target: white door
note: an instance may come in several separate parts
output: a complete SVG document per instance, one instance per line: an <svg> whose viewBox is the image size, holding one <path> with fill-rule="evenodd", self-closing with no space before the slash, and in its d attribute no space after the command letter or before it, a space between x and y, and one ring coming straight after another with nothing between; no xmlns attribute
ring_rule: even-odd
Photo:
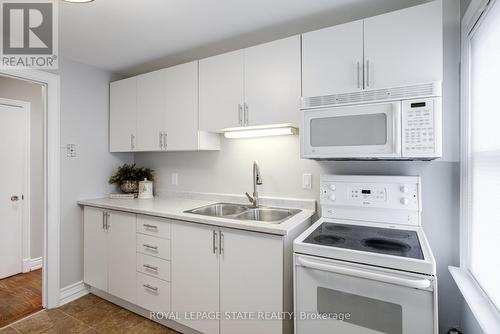
<svg viewBox="0 0 500 334"><path fill-rule="evenodd" d="M259 45L245 49L245 102L247 110L246 117L247 125L252 126L290 123L298 126L300 105L300 36L295 36Z"/></svg>
<svg viewBox="0 0 500 334"><path fill-rule="evenodd" d="M236 51L200 60L199 63L199 82L200 130L212 132L227 128L231 128L240 126L242 122L242 112L244 97L244 50Z"/></svg>
<svg viewBox="0 0 500 334"><path fill-rule="evenodd" d="M136 302L136 214L116 212L109 212L107 232L107 250L108 272L108 292L113 295L132 303Z"/></svg>
<svg viewBox="0 0 500 334"><path fill-rule="evenodd" d="M201 225L182 223L174 223L172 229L172 310L183 317L186 312L210 312L214 314L219 311L219 272L218 233L214 229ZM186 319L178 319L180 323L206 334L219 334L219 319Z"/></svg>
<svg viewBox="0 0 500 334"><path fill-rule="evenodd" d="M157 71L137 76L137 151L158 151L163 149L162 132L165 131L165 118L166 110L165 87L164 83L165 73L164 69Z"/></svg>
<svg viewBox="0 0 500 334"><path fill-rule="evenodd" d="M198 149L198 60L188 63L168 68L165 71L165 83L164 90L166 98L166 112L165 135L166 150L170 151L189 150L194 150Z"/></svg>
<svg viewBox="0 0 500 334"><path fill-rule="evenodd" d="M89 285L107 292L108 286L107 233L105 225L106 225L106 217L103 210L86 206L84 210L84 282Z"/></svg>
<svg viewBox="0 0 500 334"><path fill-rule="evenodd" d="M110 83L110 132L109 143L111 152L127 152L134 151L134 147L136 142L137 108L137 77L126 79Z"/></svg>
<svg viewBox="0 0 500 334"><path fill-rule="evenodd" d="M222 252L220 262L220 305L222 314L236 312L251 312L256 316L261 312L274 312L278 313L283 311L283 246L282 237L235 230L222 230L221 235ZM270 334L282 334L282 321L269 319L242 320L238 319L227 319L223 317L221 321L221 334L230 334L234 333L245 334L263 333Z"/></svg>
<svg viewBox="0 0 500 334"><path fill-rule="evenodd" d="M367 89L388 88L411 84L427 83L442 80L443 73L443 40L442 1L435 1L426 4L369 18L364 20L365 52L365 85Z"/></svg>
<svg viewBox="0 0 500 334"><path fill-rule="evenodd" d="M0 217L0 279L22 272L22 233L23 215L25 210L23 196L25 184L27 146L26 148L27 125L27 114L29 110L28 108L3 104L0 100L0 151L2 155L2 160L0 176Z"/></svg>
<svg viewBox="0 0 500 334"><path fill-rule="evenodd" d="M311 97L359 91L363 89L363 79L362 75L363 67L363 21L360 20L307 33L302 35L302 97Z"/></svg>
<svg viewBox="0 0 500 334"><path fill-rule="evenodd" d="M437 334L437 307L434 293L435 281L429 276L410 276L400 272L353 264L300 255L295 257L296 264L295 271L295 312L298 316L295 325L295 334L328 334L332 333L353 334ZM316 319L318 315L326 317L325 319Z"/></svg>

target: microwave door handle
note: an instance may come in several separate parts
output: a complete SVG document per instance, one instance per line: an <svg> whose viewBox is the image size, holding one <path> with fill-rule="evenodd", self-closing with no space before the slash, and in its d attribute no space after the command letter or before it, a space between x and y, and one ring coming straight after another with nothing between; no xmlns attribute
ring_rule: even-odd
<svg viewBox="0 0 500 334"><path fill-rule="evenodd" d="M334 266L314 261L309 260L299 257L297 259L297 263L302 266L308 268L355 277L358 277L373 280L417 289L427 289L431 284L430 280L426 279L409 279L386 275L384 274L366 271L359 269L348 268L339 266Z"/></svg>
<svg viewBox="0 0 500 334"><path fill-rule="evenodd" d="M401 102L397 102L396 101L393 113L394 120L393 118L393 138L394 152L400 156L402 155L402 147L401 149L403 139L403 135L401 127L402 127L402 111Z"/></svg>

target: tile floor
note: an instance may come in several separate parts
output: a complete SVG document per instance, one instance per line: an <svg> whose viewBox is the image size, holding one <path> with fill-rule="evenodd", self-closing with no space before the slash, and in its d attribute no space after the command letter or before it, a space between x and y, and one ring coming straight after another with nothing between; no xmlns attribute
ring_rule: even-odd
<svg viewBox="0 0 500 334"><path fill-rule="evenodd" d="M6 278L0 280L0 328L1 328L19 319L21 319L42 309L42 295L41 291L42 283L42 270L40 269L27 273L20 274Z"/></svg>
<svg viewBox="0 0 500 334"><path fill-rule="evenodd" d="M0 334L93 334L100 333L112 334L116 333L131 334L178 334L176 332L131 312L91 294L89 294L57 309L49 310L44 310L29 317L0 330Z"/></svg>

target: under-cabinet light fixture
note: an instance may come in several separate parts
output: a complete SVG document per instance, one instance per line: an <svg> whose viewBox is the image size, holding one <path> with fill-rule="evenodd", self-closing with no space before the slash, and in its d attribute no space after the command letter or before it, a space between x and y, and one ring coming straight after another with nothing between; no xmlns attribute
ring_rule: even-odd
<svg viewBox="0 0 500 334"><path fill-rule="evenodd" d="M272 136L289 135L293 135L297 134L297 128L291 127L279 127L277 128L250 129L244 130L246 129L240 130L235 130L229 131L224 133L225 138L233 139L236 138L244 138L261 137Z"/></svg>
<svg viewBox="0 0 500 334"><path fill-rule="evenodd" d="M93 0L63 0L64 2L75 3L87 3L95 1Z"/></svg>

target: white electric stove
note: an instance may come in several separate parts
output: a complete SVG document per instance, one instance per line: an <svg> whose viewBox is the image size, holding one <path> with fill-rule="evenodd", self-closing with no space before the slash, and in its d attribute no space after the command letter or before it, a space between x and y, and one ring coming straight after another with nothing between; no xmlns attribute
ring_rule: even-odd
<svg viewBox="0 0 500 334"><path fill-rule="evenodd" d="M364 176L326 175L321 177L320 186L321 218L295 240L294 245L295 277L295 334L315 333L370 334L428 334L437 333L437 287L435 261L421 225L421 189L419 177L394 176Z"/></svg>

